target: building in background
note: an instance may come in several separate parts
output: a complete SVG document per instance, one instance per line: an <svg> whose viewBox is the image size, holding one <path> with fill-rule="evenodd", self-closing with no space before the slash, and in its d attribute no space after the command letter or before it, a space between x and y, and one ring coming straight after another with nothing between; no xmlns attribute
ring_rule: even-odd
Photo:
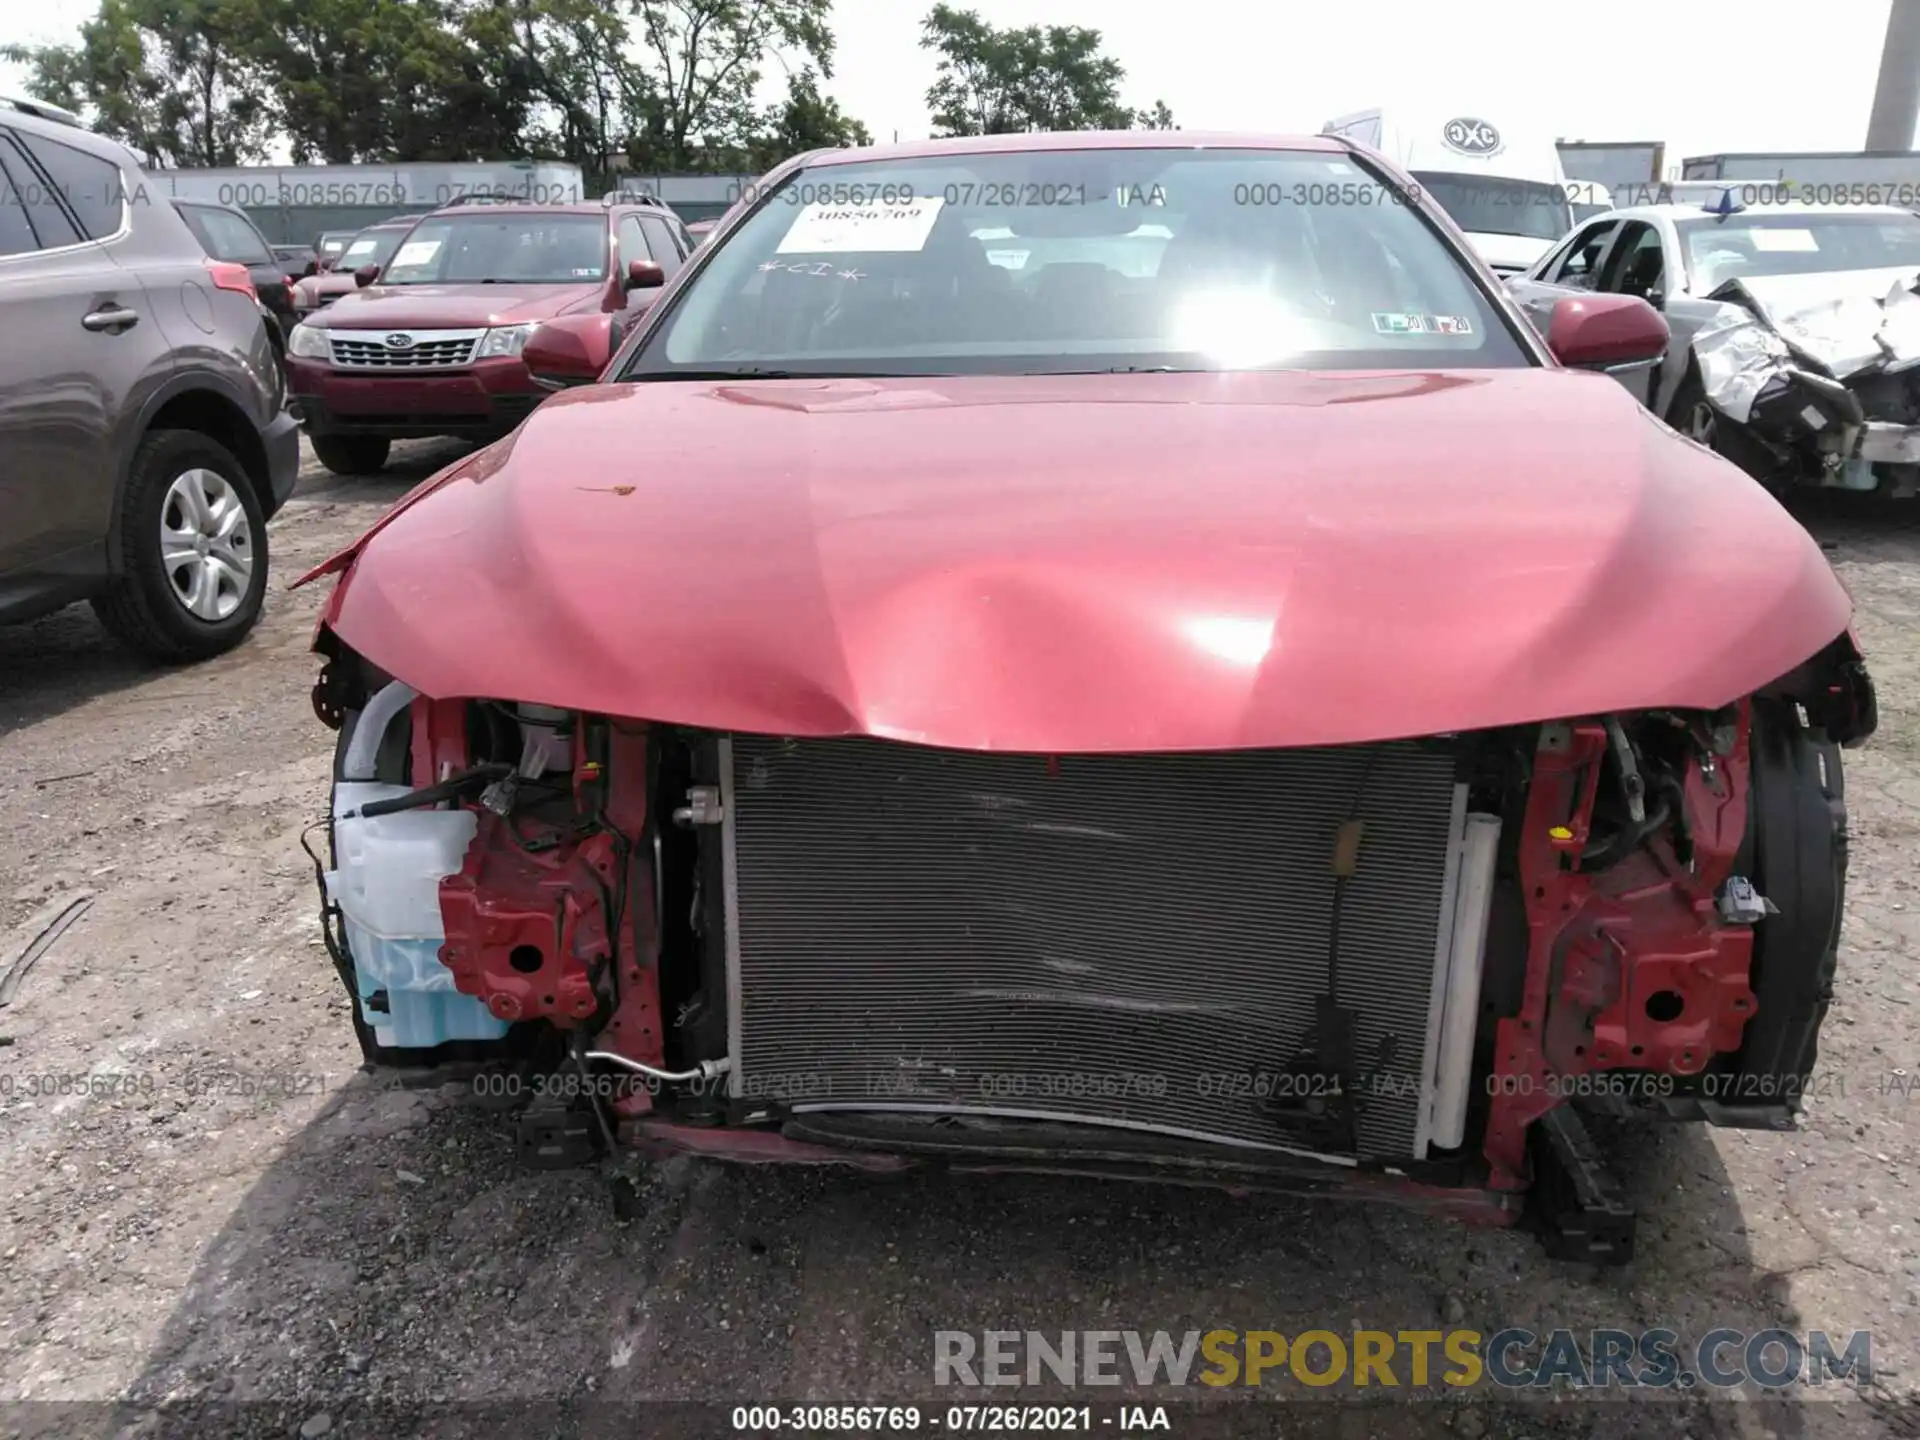
<svg viewBox="0 0 1920 1440"><path fill-rule="evenodd" d="M608 186L651 193L672 208L685 223L719 216L727 210L746 188L760 177L742 174L639 174L623 170L608 181Z"/></svg>
<svg viewBox="0 0 1920 1440"><path fill-rule="evenodd" d="M1822 186L1863 185L1920 191L1920 154L1909 149L1848 152L1761 152L1720 154L1684 158L1681 171L1684 179L1747 181L1792 187L1797 199L1804 188L1812 187L1817 200Z"/></svg>
<svg viewBox="0 0 1920 1440"><path fill-rule="evenodd" d="M309 244L324 230L355 230L399 214L424 212L466 193L495 193L550 203L579 201L589 196L580 167L551 161L320 166L265 166L147 171L143 181L157 195L231 205L244 210L272 243Z"/></svg>
<svg viewBox="0 0 1920 1440"><path fill-rule="evenodd" d="M464 194L493 193L550 203L576 203L612 189L649 192L673 208L685 223L721 215L757 176L721 174L639 174L624 172L590 182L578 166L553 161L319 166L266 166L148 171L144 179L156 195L233 205L245 211L273 244L309 244L323 231L353 231L397 215L424 212Z"/></svg>
<svg viewBox="0 0 1920 1440"><path fill-rule="evenodd" d="M1665 142L1596 142L1559 140L1557 145L1563 168L1569 180L1595 182L1609 188L1644 184L1664 178Z"/></svg>

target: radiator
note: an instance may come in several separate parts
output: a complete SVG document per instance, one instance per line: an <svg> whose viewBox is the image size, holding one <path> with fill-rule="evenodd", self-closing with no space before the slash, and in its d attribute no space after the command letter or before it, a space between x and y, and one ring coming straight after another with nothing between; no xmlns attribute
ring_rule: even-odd
<svg viewBox="0 0 1920 1440"><path fill-rule="evenodd" d="M1302 1146L1295 1105L1314 1085L1288 1069L1308 1047L1323 996L1347 1012L1354 1056L1368 1075L1338 1158L1397 1159L1422 1153L1465 807L1452 752L1439 742L1200 754L1038 756L949 751L868 739L788 740L740 735L720 739L734 1094L799 1111L875 1110L1067 1120L1231 1145L1330 1153L1326 1144ZM1336 878L1343 836L1352 860Z"/></svg>

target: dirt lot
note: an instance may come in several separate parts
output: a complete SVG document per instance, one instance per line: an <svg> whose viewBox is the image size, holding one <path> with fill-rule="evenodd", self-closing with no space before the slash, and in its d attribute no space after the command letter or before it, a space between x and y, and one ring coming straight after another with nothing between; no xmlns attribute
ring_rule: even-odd
<svg viewBox="0 0 1920 1440"><path fill-rule="evenodd" d="M1498 1412L1455 1395L1357 1412L1295 1385L1286 1411L1238 1404L1221 1423L1248 1434L1833 1436L1913 1434L1920 1377L1920 1129L1902 1082L1918 1076L1915 857L1920 847L1920 510L1820 505L1806 511L1855 593L1885 717L1878 739L1848 760L1855 876L1837 1003L1826 1032L1820 1096L1798 1134L1660 1130L1626 1168L1649 1214L1634 1267L1599 1277L1545 1261L1525 1234L1476 1232L1412 1213L1042 1180L880 1180L673 1164L642 1173L638 1216L616 1219L603 1171L527 1173L515 1161L511 1124L457 1084L402 1090L359 1073L343 994L318 940L312 870L297 840L324 809L331 740L309 710L311 592L272 595L264 624L239 652L198 670L144 671L112 646L83 607L0 635L0 957L8 960L48 901L82 888L97 897L0 1016L0 1428L145 1433L161 1421L96 1402L209 1403L192 1429L309 1436L478 1428L516 1401L522 1433L725 1434L725 1415L620 1407L624 1401L934 1401L933 1329L1479 1328L1871 1329L1877 1378L1865 1395L1832 1385L1768 1405L1604 1404L1565 1395ZM272 529L273 567L282 583L353 535L450 450L419 446L381 483L325 483L314 473ZM126 1076L120 1093L30 1096L30 1076ZM299 1094L209 1093L200 1081L218 1063ZM1173 1434L1213 1433L1214 1418L1175 1410Z"/></svg>

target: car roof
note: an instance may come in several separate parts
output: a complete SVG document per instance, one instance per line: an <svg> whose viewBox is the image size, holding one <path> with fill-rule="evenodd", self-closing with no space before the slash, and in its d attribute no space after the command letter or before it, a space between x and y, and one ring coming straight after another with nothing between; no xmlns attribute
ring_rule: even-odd
<svg viewBox="0 0 1920 1440"><path fill-rule="evenodd" d="M1355 147L1340 137L1264 132L1142 131L1101 131L1042 132L955 137L816 151L803 157L810 164L825 165L983 153L1129 149L1246 149L1303 151L1317 153L1347 153Z"/></svg>
<svg viewBox="0 0 1920 1440"><path fill-rule="evenodd" d="M71 127L85 129L84 123L79 115L62 107L30 97L0 95L0 106L16 112Z"/></svg>
<svg viewBox="0 0 1920 1440"><path fill-rule="evenodd" d="M120 142L88 128L69 112L37 100L19 100L10 97L0 101L0 107L8 111L7 123L25 133L43 136L110 162L138 177L143 172L139 160L131 150Z"/></svg>
<svg viewBox="0 0 1920 1440"><path fill-rule="evenodd" d="M1728 212L1726 219L1751 216L1788 218L1862 214L1886 216L1915 214L1913 210L1901 206L1797 203L1777 203L1745 206ZM1652 205L1627 207L1591 217L1589 224L1606 219L1646 219L1695 220L1705 218L1720 218L1720 212L1702 205L1679 203L1666 203Z"/></svg>
<svg viewBox="0 0 1920 1440"><path fill-rule="evenodd" d="M532 201L520 202L505 202L486 201L477 203L451 203L429 212L430 218L439 218L455 213L522 215L529 214L604 214L609 207L596 202L573 202L545 203Z"/></svg>

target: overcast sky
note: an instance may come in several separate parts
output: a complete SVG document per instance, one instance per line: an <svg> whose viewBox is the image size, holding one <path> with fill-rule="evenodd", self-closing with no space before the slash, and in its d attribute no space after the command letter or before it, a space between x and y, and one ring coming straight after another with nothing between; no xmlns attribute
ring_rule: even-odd
<svg viewBox="0 0 1920 1440"><path fill-rule="evenodd" d="M1479 6L1436 0L1178 0L972 0L972 8L994 24L1067 23L1096 26L1127 71L1122 98L1136 106L1164 98L1184 128L1313 131L1334 114L1383 103L1480 116L1510 134L1531 129L1569 140L1667 141L1670 167L1687 155L1726 151L1845 150L1863 147L1890 0L1827 0L1817 7L1722 0L1662 0L1656 18L1629 18L1638 7ZM924 98L935 71L930 54L919 48L919 25L932 0L835 0L838 51L831 93L879 139L924 137L931 129ZM0 8L0 42L69 41L97 0L7 0ZM18 84L18 72L0 64L0 84Z"/></svg>

